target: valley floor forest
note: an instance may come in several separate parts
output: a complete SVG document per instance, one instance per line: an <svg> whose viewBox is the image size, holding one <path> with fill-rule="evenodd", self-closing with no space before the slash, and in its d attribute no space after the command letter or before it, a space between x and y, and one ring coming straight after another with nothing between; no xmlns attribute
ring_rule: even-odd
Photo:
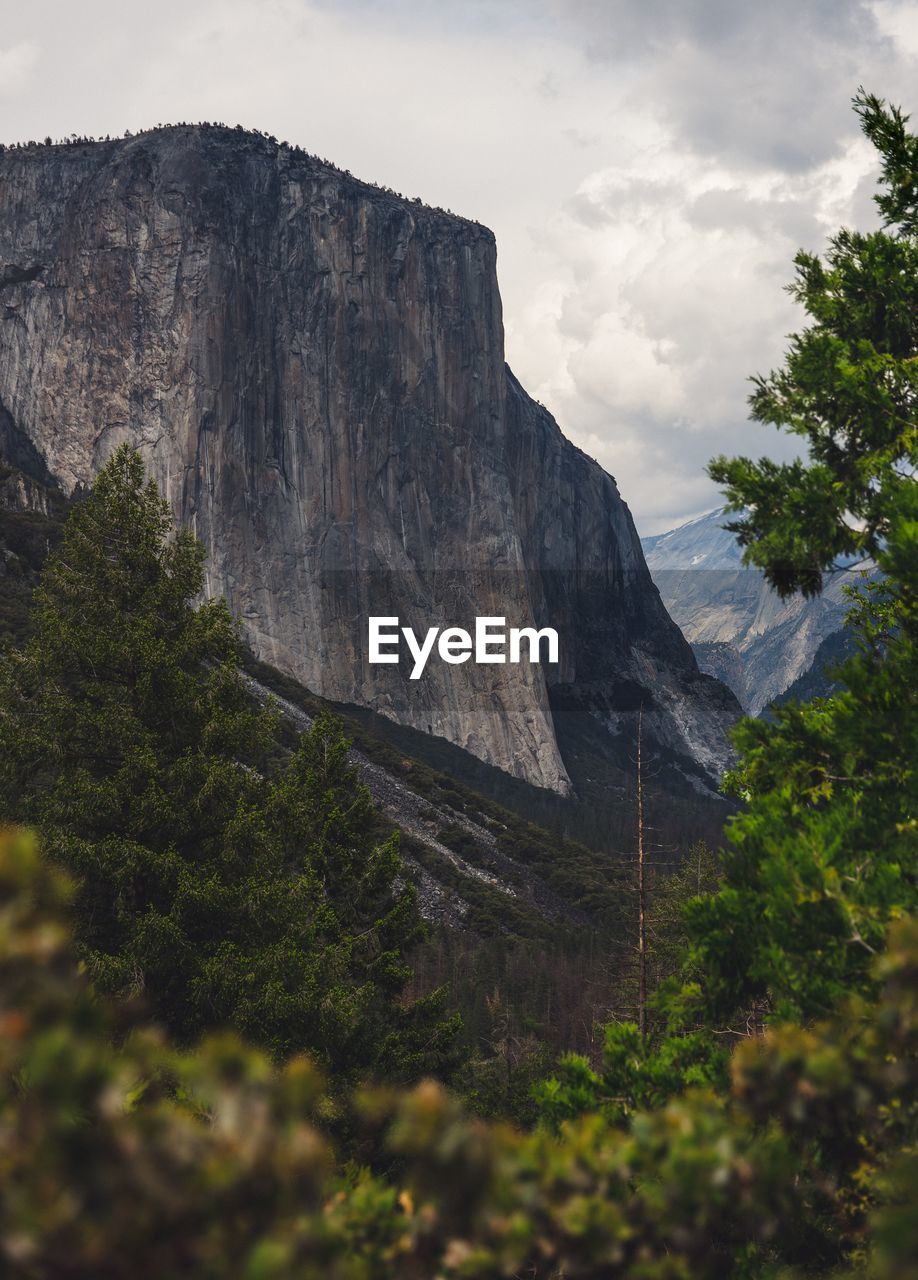
<svg viewBox="0 0 918 1280"><path fill-rule="evenodd" d="M853 105L882 162L881 232L838 231L823 257L800 252L791 291L807 315L780 369L753 381L752 416L799 437L808 457L788 464L723 457L711 463L747 558L779 592L817 594L841 556L877 563L882 574L851 594L854 651L836 671L837 693L742 721L734 733L740 762L725 782L735 801L722 849L679 848L681 867L657 879L638 935L629 864L606 889L626 902L620 948L590 958L612 996L592 1054L529 1034L508 1008L514 987L487 993L488 1026L474 1026L448 983L418 978L438 971L396 829L383 821L351 761L342 722L320 707L307 730L293 734L272 701L253 701L234 620L219 598L201 603L205 549L172 516L136 451L120 447L88 493L68 507L36 583L6 601L0 680L0 1249L3 1274L30 1280L404 1280L520 1278L666 1280L918 1277L918 922L915 884L918 837L918 142L901 111L861 91Z"/></svg>

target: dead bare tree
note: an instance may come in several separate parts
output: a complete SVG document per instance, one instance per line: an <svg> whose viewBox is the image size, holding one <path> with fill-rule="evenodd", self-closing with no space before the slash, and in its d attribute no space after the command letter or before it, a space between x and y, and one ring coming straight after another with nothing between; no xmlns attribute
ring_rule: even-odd
<svg viewBox="0 0 918 1280"><path fill-rule="evenodd" d="M637 885L638 907L638 1019L639 1031L642 1039L646 1033L647 989L646 902L646 881L643 777L642 766L642 728L643 704L640 705L638 718L636 762L637 777L636 781L637 799Z"/></svg>

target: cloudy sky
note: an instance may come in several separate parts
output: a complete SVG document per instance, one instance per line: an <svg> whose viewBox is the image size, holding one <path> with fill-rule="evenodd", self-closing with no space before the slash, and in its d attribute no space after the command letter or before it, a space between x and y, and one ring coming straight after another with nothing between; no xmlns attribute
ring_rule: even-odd
<svg viewBox="0 0 918 1280"><path fill-rule="evenodd" d="M778 434L746 421L747 376L774 366L798 317L784 291L796 247L819 250L837 225L874 225L875 164L848 104L859 83L918 114L918 0L371 0L160 0L155 4L108 0L0 0L0 139L115 132L172 120L219 119L269 130L362 176L478 219L496 231L509 361L530 392L550 407L567 435L614 473L643 533L657 532L716 504L717 494L703 466L717 451L789 454Z"/></svg>

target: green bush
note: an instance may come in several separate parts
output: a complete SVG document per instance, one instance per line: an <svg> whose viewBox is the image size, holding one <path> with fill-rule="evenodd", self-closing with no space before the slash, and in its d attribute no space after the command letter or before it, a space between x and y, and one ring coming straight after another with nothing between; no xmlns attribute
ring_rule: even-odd
<svg viewBox="0 0 918 1280"><path fill-rule="evenodd" d="M77 964L64 913L73 888L24 835L0 838L0 1123L0 1251L6 1274L24 1279L210 1280L427 1280L435 1276L487 1280L521 1275L572 1280L691 1277L698 1280L776 1276L783 1266L827 1277L842 1268L885 1280L912 1276L918 1241L914 1208L918 1015L918 926L901 922L876 970L878 1002L853 1001L834 1019L809 1029L790 1026L744 1043L734 1056L726 1097L698 1089L656 1111L639 1111L621 1128L595 1115L530 1135L469 1119L441 1086L429 1081L409 1093L366 1093L332 1103L315 1068L299 1057L281 1068L231 1035L208 1040L194 1052L175 1050L166 1038L95 995ZM392 1165L389 1177L338 1165L325 1130L345 1106L377 1166Z"/></svg>

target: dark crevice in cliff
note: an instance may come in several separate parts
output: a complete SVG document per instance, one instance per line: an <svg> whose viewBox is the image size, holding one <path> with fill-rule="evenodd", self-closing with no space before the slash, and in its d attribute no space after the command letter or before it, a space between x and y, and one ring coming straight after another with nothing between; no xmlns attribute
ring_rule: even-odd
<svg viewBox="0 0 918 1280"><path fill-rule="evenodd" d="M34 264L26 267L11 265L0 269L0 289L13 285L32 281L38 278L45 268L40 264Z"/></svg>

